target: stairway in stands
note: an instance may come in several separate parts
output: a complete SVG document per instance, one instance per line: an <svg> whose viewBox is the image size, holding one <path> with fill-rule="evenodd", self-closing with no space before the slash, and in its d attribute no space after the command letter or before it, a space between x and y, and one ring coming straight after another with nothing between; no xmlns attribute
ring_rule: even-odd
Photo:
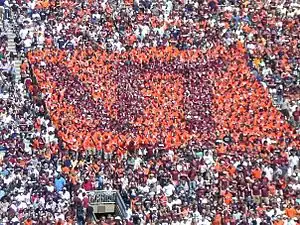
<svg viewBox="0 0 300 225"><path fill-rule="evenodd" d="M14 88L14 92L19 92L22 96L26 95L25 85L19 85L21 82L21 69L20 67L22 62L20 58L17 53L16 49L16 45L14 41L14 39L16 36L13 27L14 26L12 22L8 22L7 20L5 21L4 22L4 32L6 35L8 39L8 44L7 48L6 48L8 52L12 52L15 57L13 59L13 64L14 70L13 68L14 78L14 85L16 85L18 85L18 90L17 88L16 90L16 86ZM0 161L5 155L5 151L0 151ZM10 96L6 96L4 99L7 97L9 97Z"/></svg>
<svg viewBox="0 0 300 225"><path fill-rule="evenodd" d="M13 29L13 23L7 23L6 26L6 32L8 39L8 46L7 50L17 56L16 47L16 43L15 45L14 39L16 36ZM19 57L17 57L13 60L15 67L15 77L16 81L20 81L21 79L21 69L20 67L22 62L21 61Z"/></svg>

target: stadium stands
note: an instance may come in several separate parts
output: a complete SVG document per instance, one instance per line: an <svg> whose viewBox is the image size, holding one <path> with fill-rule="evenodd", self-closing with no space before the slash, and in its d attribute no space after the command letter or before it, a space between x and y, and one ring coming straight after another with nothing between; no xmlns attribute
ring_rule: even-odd
<svg viewBox="0 0 300 225"><path fill-rule="evenodd" d="M0 4L4 21L0 41L0 114L1 122L0 151L6 152L0 162L0 220L4 224L157 224L283 224L300 225L299 104L299 28L300 6L291 0L282 1L180 0L125 0L77 0L44 0L14 1L2 0ZM126 213L96 220L91 216L90 193L119 193L128 208ZM16 53L8 45L13 38L16 44Z"/></svg>

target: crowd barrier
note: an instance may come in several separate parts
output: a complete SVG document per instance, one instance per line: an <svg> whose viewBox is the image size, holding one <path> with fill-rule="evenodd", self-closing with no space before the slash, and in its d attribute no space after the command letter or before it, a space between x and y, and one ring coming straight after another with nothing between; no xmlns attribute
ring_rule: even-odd
<svg viewBox="0 0 300 225"><path fill-rule="evenodd" d="M89 205L92 206L96 206L102 204L115 204L116 206L115 210L115 214L123 218L126 218L127 216L127 208L119 192L115 190L111 191L103 190L99 190L95 191L89 191L88 193L89 201Z"/></svg>

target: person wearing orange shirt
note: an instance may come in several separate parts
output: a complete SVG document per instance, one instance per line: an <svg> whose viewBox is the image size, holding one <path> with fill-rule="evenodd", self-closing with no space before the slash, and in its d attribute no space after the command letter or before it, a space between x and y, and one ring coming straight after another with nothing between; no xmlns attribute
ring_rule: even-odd
<svg viewBox="0 0 300 225"><path fill-rule="evenodd" d="M226 190L224 194L224 202L228 205L232 204L233 200L232 197L233 197L232 193L228 190Z"/></svg>
<svg viewBox="0 0 300 225"><path fill-rule="evenodd" d="M262 175L262 170L261 169L257 167L257 169L256 167L253 171L252 169L252 175L254 178L255 179L261 179Z"/></svg>
<svg viewBox="0 0 300 225"><path fill-rule="evenodd" d="M290 218L295 218L297 216L297 212L295 208L291 206L287 207L285 210L285 214Z"/></svg>

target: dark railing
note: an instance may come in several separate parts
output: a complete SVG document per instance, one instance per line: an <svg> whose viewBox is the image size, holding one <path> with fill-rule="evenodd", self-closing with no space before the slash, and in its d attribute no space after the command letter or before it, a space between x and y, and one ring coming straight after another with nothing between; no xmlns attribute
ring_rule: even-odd
<svg viewBox="0 0 300 225"><path fill-rule="evenodd" d="M88 192L89 202L90 205L96 205L100 203L115 203L116 201L116 199L117 191L111 191L100 190L96 191L90 191Z"/></svg>
<svg viewBox="0 0 300 225"><path fill-rule="evenodd" d="M126 218L127 216L127 208L119 192L117 192L116 201L117 207L119 211L118 213L121 217Z"/></svg>
<svg viewBox="0 0 300 225"><path fill-rule="evenodd" d="M119 192L115 190L110 191L102 190L98 190L96 191L89 191L88 194L89 199L89 203L91 206L95 205L104 204L113 203L116 205L116 209L115 213L119 216L123 218L126 218L127 216L127 208Z"/></svg>

